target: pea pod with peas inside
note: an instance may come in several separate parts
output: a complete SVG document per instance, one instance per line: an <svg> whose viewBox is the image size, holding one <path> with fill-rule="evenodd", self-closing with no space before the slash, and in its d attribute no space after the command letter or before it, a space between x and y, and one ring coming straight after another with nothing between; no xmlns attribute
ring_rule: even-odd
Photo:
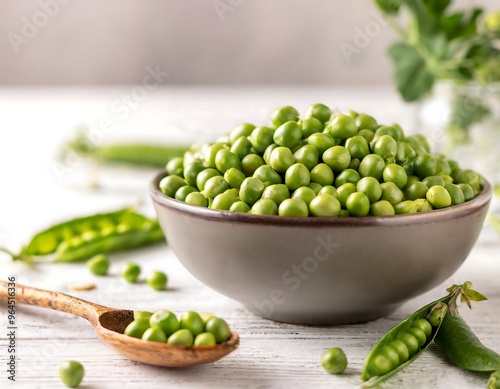
<svg viewBox="0 0 500 389"><path fill-rule="evenodd" d="M457 314L457 299L459 298L470 306L470 301L480 301L486 299L483 295L471 289L471 283L467 282L462 285L454 285L447 290L449 294L419 309L388 332L373 348L365 361L361 377L363 381L369 381L363 385L367 388L375 387L389 378L415 360L443 330L442 327L444 320L452 314Z"/></svg>
<svg viewBox="0 0 500 389"><path fill-rule="evenodd" d="M24 246L19 254L13 254L5 249L0 249L12 255L13 259L29 262L35 260L48 260L60 262L75 262L88 259L96 255L136 248L165 240L158 221L146 217L129 208L114 212L102 213L78 218L58 224L36 234L28 244Z"/></svg>

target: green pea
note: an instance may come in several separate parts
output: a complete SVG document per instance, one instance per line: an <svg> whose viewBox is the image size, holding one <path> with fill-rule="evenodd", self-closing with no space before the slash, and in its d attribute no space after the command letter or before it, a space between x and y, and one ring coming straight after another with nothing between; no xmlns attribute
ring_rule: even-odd
<svg viewBox="0 0 500 389"><path fill-rule="evenodd" d="M357 158L352 158L350 163L348 167L350 169L358 171L360 164L360 160Z"/></svg>
<svg viewBox="0 0 500 389"><path fill-rule="evenodd" d="M160 181L159 186L160 190L167 196L170 197L174 197L177 190L183 186L187 185L186 181L182 178L179 176L174 175L165 177Z"/></svg>
<svg viewBox="0 0 500 389"><path fill-rule="evenodd" d="M149 320L153 313L148 311L134 311L134 320L137 320L142 318L146 318Z"/></svg>
<svg viewBox="0 0 500 389"><path fill-rule="evenodd" d="M342 207L342 208L346 208L346 202L348 197L352 194L356 192L356 187L354 184L350 183L346 183L337 188L337 192L338 196L337 197Z"/></svg>
<svg viewBox="0 0 500 389"><path fill-rule="evenodd" d="M400 340L407 346L410 356L414 354L418 351L419 347L419 342L417 338L413 335L409 333L403 333L398 336L399 341Z"/></svg>
<svg viewBox="0 0 500 389"><path fill-rule="evenodd" d="M328 350L324 352L321 358L321 365L328 373L333 374L340 374L344 372L348 364L347 358L344 352L341 348L336 347Z"/></svg>
<svg viewBox="0 0 500 389"><path fill-rule="evenodd" d="M400 362L400 358L399 355L395 349L389 346L385 346L380 349L379 354L382 355L387 358L387 359L391 364L394 367L399 366Z"/></svg>
<svg viewBox="0 0 500 389"><path fill-rule="evenodd" d="M455 174L460 170L460 166L459 165L456 161L452 160L447 160L448 163L450 167L451 171L450 175L454 175Z"/></svg>
<svg viewBox="0 0 500 389"><path fill-rule="evenodd" d="M223 143L215 143L211 145L205 150L204 158L204 162L207 167L212 168L216 168L216 156L219 151L227 148L227 145Z"/></svg>
<svg viewBox="0 0 500 389"><path fill-rule="evenodd" d="M155 271L151 273L150 273L146 280L147 284L153 289L158 291L165 290L168 280L168 278L166 274L160 271Z"/></svg>
<svg viewBox="0 0 500 389"><path fill-rule="evenodd" d="M262 199L257 200L253 206L252 205L251 212L252 214L263 215L278 215L278 207L274 201L270 199L264 199L260 198Z"/></svg>
<svg viewBox="0 0 500 389"><path fill-rule="evenodd" d="M364 177L357 182L356 186L356 190L365 194L371 203L379 200L382 194L381 184L375 178L371 177Z"/></svg>
<svg viewBox="0 0 500 389"><path fill-rule="evenodd" d="M276 185L271 185L265 188L262 194L262 199L270 199L274 201L278 206L285 200L290 198L289 190L287 186L283 184L274 184Z"/></svg>
<svg viewBox="0 0 500 389"><path fill-rule="evenodd" d="M184 166L183 157L175 157L168 161L166 165L166 171L168 175L175 175L180 176L182 175L184 170Z"/></svg>
<svg viewBox="0 0 500 389"><path fill-rule="evenodd" d="M370 154L365 157L361 161L358 171L361 177L374 177L380 182L382 178L385 165L384 159L380 156L376 154Z"/></svg>
<svg viewBox="0 0 500 389"><path fill-rule="evenodd" d="M359 114L356 118L356 124L359 130L363 130L364 129L374 131L376 131L379 125L378 124L376 120L372 116L365 114Z"/></svg>
<svg viewBox="0 0 500 389"><path fill-rule="evenodd" d="M307 139L301 139L296 145L291 148L290 149L292 153L293 154L294 154L301 148L306 145L308 145Z"/></svg>
<svg viewBox="0 0 500 389"><path fill-rule="evenodd" d="M429 176L432 176L436 174L437 162L435 158L428 154L420 154L414 159L413 164L413 168L417 176L423 179Z"/></svg>
<svg viewBox="0 0 500 389"><path fill-rule="evenodd" d="M218 195L224 192L229 189L229 185L227 181L221 176L215 176L208 179L205 184L203 192L203 195L208 198L214 199Z"/></svg>
<svg viewBox="0 0 500 389"><path fill-rule="evenodd" d="M186 203L189 204L203 207L207 207L208 203L208 200L202 193L198 192L193 192L189 194L188 194L185 200Z"/></svg>
<svg viewBox="0 0 500 389"><path fill-rule="evenodd" d="M382 183L380 186L382 190L382 194L380 198L380 200L385 200L389 202L394 206L396 204L400 203L403 199L403 192L392 182L385 182L387 183Z"/></svg>
<svg viewBox="0 0 500 389"><path fill-rule="evenodd" d="M315 133L319 133L323 131L324 129L323 125L321 121L314 117L310 117L301 121L302 133L302 139L306 139L311 135Z"/></svg>
<svg viewBox="0 0 500 389"><path fill-rule="evenodd" d="M417 213L417 207L414 201L410 200L406 200L394 205L394 209L396 214L398 214Z"/></svg>
<svg viewBox="0 0 500 389"><path fill-rule="evenodd" d="M313 169L318 164L319 158L319 153L317 149L313 146L308 144L303 146L293 154L294 158L297 163L301 163L306 166L309 170Z"/></svg>
<svg viewBox="0 0 500 389"><path fill-rule="evenodd" d="M288 188L293 191L299 188L299 187L308 185L310 181L310 175L309 171L306 166L300 163L295 163L286 170L285 177L285 182Z"/></svg>
<svg viewBox="0 0 500 389"><path fill-rule="evenodd" d="M295 198L296 199L284 199L279 206L279 216L283 216L307 217L309 213L308 206L303 200Z"/></svg>
<svg viewBox="0 0 500 389"><path fill-rule="evenodd" d="M288 121L278 127L274 133L273 138L275 143L281 146L291 148L298 144L302 137L302 131L301 127L297 122L293 121Z"/></svg>
<svg viewBox="0 0 500 389"><path fill-rule="evenodd" d="M370 201L366 194L361 192L357 192L350 194L346 201L346 208L352 215L357 216L365 216L369 214L370 208Z"/></svg>
<svg viewBox="0 0 500 389"><path fill-rule="evenodd" d="M74 361L65 361L59 365L59 374L61 382L68 387L73 388L78 387L82 381L85 374L85 370L83 366L80 362Z"/></svg>
<svg viewBox="0 0 500 389"><path fill-rule="evenodd" d="M315 182L311 182L306 186L313 190L316 194L317 195L322 188L323 186L320 184Z"/></svg>
<svg viewBox="0 0 500 389"><path fill-rule="evenodd" d="M461 204L465 202L465 198L464 194L458 185L452 184L445 184L445 188L448 192L451 198L451 205L456 205Z"/></svg>
<svg viewBox="0 0 500 389"><path fill-rule="evenodd" d="M444 174L440 174L440 176L443 180L445 184L452 184L453 182L453 178L451 176Z"/></svg>
<svg viewBox="0 0 500 389"><path fill-rule="evenodd" d="M500 371L496 371L496 372L491 373L487 383L487 389L500 389Z"/></svg>
<svg viewBox="0 0 500 389"><path fill-rule="evenodd" d="M317 197L313 198L309 204L309 210L312 215L316 217L333 217L338 215L341 209L341 205L337 198L330 194L326 193L320 194Z"/></svg>
<svg viewBox="0 0 500 389"><path fill-rule="evenodd" d="M429 176L423 179L422 182L425 185L429 188L436 185L445 187L445 183L444 178L438 175L433 175L435 176Z"/></svg>
<svg viewBox="0 0 500 389"><path fill-rule="evenodd" d="M144 333L150 326L150 319L146 317L142 317L131 322L125 329L124 334L128 336L136 338L141 339Z"/></svg>
<svg viewBox="0 0 500 389"><path fill-rule="evenodd" d="M396 135L397 136L393 137L396 141L402 141L405 137L404 131L400 125L396 123L394 123L389 126L391 127L396 131Z"/></svg>
<svg viewBox="0 0 500 389"><path fill-rule="evenodd" d="M265 188L265 185L259 179L251 177L247 177L242 183L240 189L240 199L246 203L251 206L259 199L260 199Z"/></svg>
<svg viewBox="0 0 500 389"><path fill-rule="evenodd" d="M224 192L216 196L213 201L210 207L210 208L220 210L229 210L232 205L235 201L236 197L233 193Z"/></svg>
<svg viewBox="0 0 500 389"><path fill-rule="evenodd" d="M248 213L250 210L250 206L244 202L242 201L237 201L232 204L229 210L233 212Z"/></svg>
<svg viewBox="0 0 500 389"><path fill-rule="evenodd" d="M244 123L239 125L232 130L229 135L229 142L231 145L235 143L237 139L238 139L243 136L244 137L248 137L256 127L252 124L248 123Z"/></svg>
<svg viewBox="0 0 500 389"><path fill-rule="evenodd" d="M167 341L167 337L163 331L159 326L155 326L150 328L145 331L142 337L142 340L158 342L162 343L166 343Z"/></svg>
<svg viewBox="0 0 500 389"><path fill-rule="evenodd" d="M349 151L345 147L341 146L333 146L325 151L322 157L324 162L334 171L342 171L348 168L351 158Z"/></svg>
<svg viewBox="0 0 500 389"><path fill-rule="evenodd" d="M415 200L414 201L414 205L415 204L417 208L417 212L427 212L432 210L433 208L431 204L425 199L417 199Z"/></svg>
<svg viewBox="0 0 500 389"><path fill-rule="evenodd" d="M440 325L448 310L448 306L445 304L440 302L434 307L426 318L433 327L437 327Z"/></svg>
<svg viewBox="0 0 500 389"><path fill-rule="evenodd" d="M272 151L276 148L280 146L274 143L267 147L263 155L263 158L265 162L267 165L271 165L271 159L270 159Z"/></svg>
<svg viewBox="0 0 500 389"><path fill-rule="evenodd" d="M426 338L430 337L432 333L432 326L427 319L416 319L411 325L412 327L420 329L424 334Z"/></svg>
<svg viewBox="0 0 500 389"><path fill-rule="evenodd" d="M311 135L307 138L307 140L308 144L313 146L318 150L319 154L320 155L321 155L328 149L336 145L334 141L331 137L326 134L322 133L315 133Z"/></svg>
<svg viewBox="0 0 500 389"><path fill-rule="evenodd" d="M238 156L227 148L223 148L216 153L215 160L216 169L223 173L224 173L231 168L237 168L240 166L241 162Z"/></svg>
<svg viewBox="0 0 500 389"><path fill-rule="evenodd" d="M230 328L226 322L222 319L214 316L207 321L205 327L206 332L210 333L215 337L216 343L222 343L226 341L230 338L231 334Z"/></svg>
<svg viewBox="0 0 500 389"><path fill-rule="evenodd" d="M152 328L156 326L162 329L163 332L168 336L169 336L175 332L181 327L179 321L174 313L168 310L160 310L153 313L149 320L149 324Z"/></svg>
<svg viewBox="0 0 500 389"><path fill-rule="evenodd" d="M252 149L252 144L248 138L244 136L242 136L235 140L230 149L230 151L236 155L237 155L240 160L244 158L245 156L250 154Z"/></svg>
<svg viewBox="0 0 500 389"><path fill-rule="evenodd" d="M421 347L426 344L427 340L427 338L425 334L421 329L415 327L411 327L413 328L408 329L408 333L412 335L417 339L418 343L418 347Z"/></svg>
<svg viewBox="0 0 500 389"><path fill-rule="evenodd" d="M122 277L128 282L131 283L135 283L137 279L141 272L141 271L140 267L136 264L131 262L128 262L123 265L121 273Z"/></svg>
<svg viewBox="0 0 500 389"><path fill-rule="evenodd" d="M106 255L102 254L98 254L87 261L86 264L87 268L89 269L92 274L99 276L103 276L107 275L110 264L109 260Z"/></svg>
<svg viewBox="0 0 500 389"><path fill-rule="evenodd" d="M269 145L273 144L274 129L267 127L256 127L252 132L249 139L255 151L259 153L263 153Z"/></svg>
<svg viewBox="0 0 500 389"><path fill-rule="evenodd" d="M345 209L341 209L338 215L338 217L349 217L350 215L349 211Z"/></svg>
<svg viewBox="0 0 500 389"><path fill-rule="evenodd" d="M408 178L405 169L397 164L392 163L385 166L383 172L383 176L384 182L393 182L399 189L403 189L405 187Z"/></svg>
<svg viewBox="0 0 500 389"><path fill-rule="evenodd" d="M373 367L377 373L377 375L382 375L386 374L392 370L396 366L393 366L391 362L386 356L382 355L378 355L372 360Z"/></svg>
<svg viewBox="0 0 500 389"><path fill-rule="evenodd" d="M203 332L205 327L205 322L197 312L191 311L187 311L180 315L180 329L187 329L195 336Z"/></svg>
<svg viewBox="0 0 500 389"><path fill-rule="evenodd" d="M327 186L322 187L318 194L319 195L325 194L329 194L335 197L336 198L338 198L338 194L337 189L333 186L329 185L325 185Z"/></svg>
<svg viewBox="0 0 500 389"><path fill-rule="evenodd" d="M343 114L339 114L334 117L331 123L327 128L329 135L336 139L347 139L356 135L358 131L358 127L356 125L356 121L351 117Z"/></svg>
<svg viewBox="0 0 500 389"><path fill-rule="evenodd" d="M192 346L194 342L194 338L192 332L187 329L179 329L179 330L172 334L168 339L167 343L171 345L181 346L185 346L187 347Z"/></svg>
<svg viewBox="0 0 500 389"><path fill-rule="evenodd" d="M379 126L375 131L375 135L374 140L375 142L381 137L385 135L389 136L394 139L393 140L397 141L400 140L399 137L399 132L395 127L391 126Z"/></svg>
<svg viewBox="0 0 500 389"><path fill-rule="evenodd" d="M194 186L196 185L196 179L200 173L202 171L206 168L201 161L196 160L188 164L185 164L183 173L186 181L189 185Z"/></svg>
<svg viewBox="0 0 500 389"><path fill-rule="evenodd" d="M466 202L472 200L475 196L475 194L473 188L468 184L459 183L458 186L462 191L464 195L464 199Z"/></svg>
<svg viewBox="0 0 500 389"><path fill-rule="evenodd" d="M289 121L295 121L295 122L299 120L299 113L294 107L290 106L285 106L280 108L279 108L272 112L271 117L271 121L274 126L278 127L285 123Z"/></svg>
<svg viewBox="0 0 500 389"><path fill-rule="evenodd" d="M452 171L451 167L447 160L443 157L441 158L436 158L437 165L436 166L436 174L438 174L451 175Z"/></svg>
<svg viewBox="0 0 500 389"><path fill-rule="evenodd" d="M447 207L451 205L451 197L447 190L442 186L435 185L430 188L429 189L426 194L426 198L434 208L442 208Z"/></svg>
<svg viewBox="0 0 500 389"><path fill-rule="evenodd" d="M360 131L359 129L358 135L362 136L368 143L372 142L372 139L373 141L375 135L374 131L366 129L361 129Z"/></svg>
<svg viewBox="0 0 500 389"><path fill-rule="evenodd" d="M281 176L270 166L268 165L264 165L262 166L261 166L254 172L253 177L258 179L263 182L266 187L270 185L279 184L282 182Z"/></svg>
<svg viewBox="0 0 500 389"><path fill-rule="evenodd" d="M252 176L259 166L265 165L265 160L264 162L263 158L256 154L249 154L242 159L241 164L241 168L244 173L248 176Z"/></svg>
<svg viewBox="0 0 500 389"><path fill-rule="evenodd" d="M410 355L410 353L408 348L406 344L400 340L394 340L390 342L388 346L394 349L397 353L399 357L400 361L400 363L404 363L405 362L409 359Z"/></svg>
<svg viewBox="0 0 500 389"><path fill-rule="evenodd" d="M371 204L370 209L370 214L374 216L388 216L395 215L395 211L393 206L389 201L385 200L381 200L375 202Z"/></svg>
<svg viewBox="0 0 500 389"><path fill-rule="evenodd" d="M331 111L329 107L325 105L320 103L318 103L311 105L308 109L305 116L308 118L313 118L317 119L320 123L324 123L328 121L329 120L331 115Z"/></svg>
<svg viewBox="0 0 500 389"><path fill-rule="evenodd" d="M347 168L349 169L344 170L336 177L335 182L335 186L338 187L346 183L351 183L356 184L361 178L359 174L356 170Z"/></svg>
<svg viewBox="0 0 500 389"><path fill-rule="evenodd" d="M327 164L321 163L314 166L310 172L310 176L311 182L317 183L323 186L332 185L334 180L334 174L331 168Z"/></svg>
<svg viewBox="0 0 500 389"><path fill-rule="evenodd" d="M350 138L346 140L345 146L348 150L352 158L356 158L362 160L366 155L370 154L369 146L367 141L362 135L357 135Z"/></svg>
<svg viewBox="0 0 500 389"><path fill-rule="evenodd" d="M217 170L212 168L209 168L204 170L199 173L196 179L196 185L200 191L203 191L205 187L207 181L211 178L216 176L220 176L220 174Z"/></svg>
<svg viewBox="0 0 500 389"><path fill-rule="evenodd" d="M411 200L415 200L419 198L426 198L426 194L428 190L428 188L424 183L419 181L415 181L405 188L404 193L406 199Z"/></svg>
<svg viewBox="0 0 500 389"><path fill-rule="evenodd" d="M246 176L243 172L238 169L234 168L229 168L224 174L224 178L228 183L231 188L234 188L239 189Z"/></svg>
<svg viewBox="0 0 500 389"><path fill-rule="evenodd" d="M198 189L194 187L187 185L180 188L179 188L175 194L175 199L181 201L185 201L188 194L195 192L198 192Z"/></svg>
<svg viewBox="0 0 500 389"><path fill-rule="evenodd" d="M392 162L394 161L397 153L397 142L392 136L388 135L381 135L375 142L373 149L373 153L382 157L385 161Z"/></svg>
<svg viewBox="0 0 500 389"><path fill-rule="evenodd" d="M194 342L194 346L212 346L216 344L217 343L215 338L213 334L209 332L203 332L205 333L198 334L195 339Z"/></svg>
<svg viewBox="0 0 500 389"><path fill-rule="evenodd" d="M302 199L308 206L312 200L316 197L316 193L313 190L306 186L302 186L295 190L292 194L291 198L297 198Z"/></svg>

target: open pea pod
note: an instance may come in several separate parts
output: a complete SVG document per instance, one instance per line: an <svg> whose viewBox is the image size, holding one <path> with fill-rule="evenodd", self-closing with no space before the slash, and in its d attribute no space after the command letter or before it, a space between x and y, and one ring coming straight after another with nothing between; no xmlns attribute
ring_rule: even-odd
<svg viewBox="0 0 500 389"><path fill-rule="evenodd" d="M448 302L451 297L447 296L431 303L421 308L390 330L373 348L365 361L361 377L363 381L371 380L363 385L364 388L370 388L375 387L392 376L415 360L428 346L434 339L439 330L443 318L446 314L448 310Z"/></svg>
<svg viewBox="0 0 500 389"><path fill-rule="evenodd" d="M12 254L8 250L2 249L10 254L15 260L30 261L36 260L45 261L74 262L87 259L95 255L136 248L165 240L158 221L146 217L127 207L119 211L95 214L90 216L76 218L53 226L36 234L27 245L23 247L19 254Z"/></svg>
<svg viewBox="0 0 500 389"><path fill-rule="evenodd" d="M432 302L418 310L393 328L375 345L365 361L361 377L363 381L368 381L362 386L369 388L377 386L408 365L416 359L443 330L442 327L444 320L457 314L457 302L459 298L470 307L470 301L481 301L487 298L471 289L472 285L469 281L461 285L454 285L447 289L448 295Z"/></svg>

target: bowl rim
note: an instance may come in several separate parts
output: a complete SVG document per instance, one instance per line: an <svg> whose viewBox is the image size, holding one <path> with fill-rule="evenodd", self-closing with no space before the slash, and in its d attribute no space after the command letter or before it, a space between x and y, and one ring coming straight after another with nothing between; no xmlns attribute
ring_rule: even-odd
<svg viewBox="0 0 500 389"><path fill-rule="evenodd" d="M154 202L176 212L206 220L235 223L250 224L277 225L293 227L313 227L324 226L328 227L335 226L339 227L360 226L375 226L382 225L399 226L411 224L424 224L459 219L476 212L489 204L492 196L492 188L489 182L484 179L483 191L475 198L465 203L441 209L435 209L429 212L383 216L343 217L286 217L275 215L257 215L212 209L189 204L164 195L159 188L159 181L168 174L163 170L156 173L150 183L150 194Z"/></svg>

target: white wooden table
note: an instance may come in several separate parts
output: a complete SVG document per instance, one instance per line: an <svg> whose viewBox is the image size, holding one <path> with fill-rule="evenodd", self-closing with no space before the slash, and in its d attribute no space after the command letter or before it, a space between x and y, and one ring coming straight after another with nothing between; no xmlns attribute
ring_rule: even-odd
<svg viewBox="0 0 500 389"><path fill-rule="evenodd" d="M5 305L0 308L0 358L1 364L0 387L39 388L61 388L57 369L60 362L69 359L80 360L85 366L87 373L82 388L245 387L323 387L356 388L361 384L359 376L364 358L378 338L412 311L443 294L448 285L469 280L491 300L476 304L472 312L462 308L462 313L483 343L500 351L500 238L486 226L469 258L453 277L437 288L409 302L389 317L365 324L325 327L312 327L282 324L261 319L249 313L237 303L205 287L184 269L166 245L114 255L110 278L92 277L82 264L48 264L30 268L0 256L0 280L15 274L18 283L66 292L101 304L130 309L152 310L167 308L179 313L185 310L211 311L225 318L241 336L241 344L238 350L215 364L184 370L173 370L152 367L126 360L99 341L92 327L84 320L53 311L22 306L17 308L17 374L15 383L8 381L5 366L7 358L7 318ZM78 215L115 208L147 198L147 181L151 173L134 176L132 182L120 182L123 172L101 176L105 189L95 192L80 187L88 172L83 165L74 168L60 181L54 171L53 157L57 146L70 135L75 125L85 122L94 127L100 120L110 114L109 105L128 88L97 90L0 90L0 168L2 186L0 193L0 244L16 249L36 231L56 221ZM117 130L105 136L108 141L138 133L143 139L161 133L168 140L210 139L241 121L257 118L263 121L273 107L292 103L303 111L310 102L320 101L346 108L364 110L387 120L410 124L412 108L403 107L394 94L384 89L358 91L293 88L266 90L259 89L221 90L172 88L151 93L125 120L117 121ZM383 386L390 388L484 388L485 381L450 366L434 345L415 362ZM121 263L131 260L139 261L145 273L156 269L166 271L170 278L169 291L153 292L146 284L128 285L117 276ZM341 346L348 356L349 366L345 374L337 376L328 375L318 361L324 349ZM97 289L84 292L69 292L67 284L81 284L95 281Z"/></svg>

